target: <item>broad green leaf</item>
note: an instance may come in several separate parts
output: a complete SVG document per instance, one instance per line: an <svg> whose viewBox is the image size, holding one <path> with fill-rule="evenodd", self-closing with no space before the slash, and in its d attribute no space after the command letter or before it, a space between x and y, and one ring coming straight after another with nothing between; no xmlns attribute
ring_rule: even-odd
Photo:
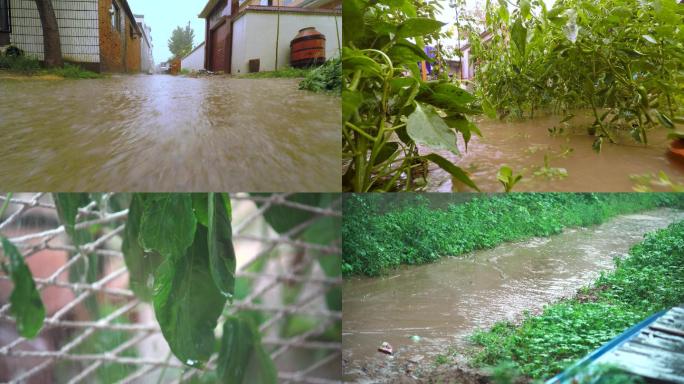
<svg viewBox="0 0 684 384"><path fill-rule="evenodd" d="M193 243L197 222L193 208L191 194L174 193L176 194L154 194L146 197L140 227L139 240L145 251L155 250L165 257L174 257L184 254L186 249Z"/></svg>
<svg viewBox="0 0 684 384"><path fill-rule="evenodd" d="M521 14L524 19L528 19L531 15L531 5L530 0L520 0L519 4L520 12Z"/></svg>
<svg viewBox="0 0 684 384"><path fill-rule="evenodd" d="M511 29L511 37L517 48L521 56L525 56L526 46L527 33L527 29L523 26L521 18L517 18Z"/></svg>
<svg viewBox="0 0 684 384"><path fill-rule="evenodd" d="M231 218L227 214L222 196L216 193L209 193L208 216L208 246L211 274L216 285L223 294L228 298L232 298L235 290L235 278L236 260L232 240L232 235Z"/></svg>
<svg viewBox="0 0 684 384"><path fill-rule="evenodd" d="M427 98L428 97L438 105L448 107L466 107L468 103L471 103L477 99L467 91L456 85L451 83L441 81L443 82L435 82L427 83L421 90Z"/></svg>
<svg viewBox="0 0 684 384"><path fill-rule="evenodd" d="M65 230L75 244L80 245L85 243L90 236L87 236L87 231L76 231L75 227L78 209L86 206L91 202L87 193L53 193L52 196L55 203L58 215L65 228Z"/></svg>
<svg viewBox="0 0 684 384"><path fill-rule="evenodd" d="M357 50L356 50L345 47L343 49L342 61L343 69L346 71L355 71L360 70L372 76L377 75L381 73L381 67L376 61Z"/></svg>
<svg viewBox="0 0 684 384"><path fill-rule="evenodd" d="M153 302L156 317L162 332L171 350L180 361L189 366L198 367L208 360L215 348L214 329L225 304L226 300L214 283L210 270L207 242L207 231L203 226L199 226L196 231L194 241L184 254L165 260L158 269L155 278L155 285Z"/></svg>
<svg viewBox="0 0 684 384"><path fill-rule="evenodd" d="M654 112L661 124L667 128L674 129L675 127L673 123L669 117L661 112L657 110L654 110Z"/></svg>
<svg viewBox="0 0 684 384"><path fill-rule="evenodd" d="M353 115L358 109L361 105L363 101L363 96L360 92L356 91L342 90L342 104L343 122L349 121Z"/></svg>
<svg viewBox="0 0 684 384"><path fill-rule="evenodd" d="M15 317L18 333L25 338L34 338L39 332L42 327L46 314L45 308L42 302L40 294L36 288L31 271L25 263L23 257L16 247L7 239L3 237L1 240L5 256L9 259L9 274L14 286L10 298L10 312Z"/></svg>
<svg viewBox="0 0 684 384"><path fill-rule="evenodd" d="M342 8L343 16L343 37L344 45L347 45L358 38L363 36L365 27L364 22L364 16L366 4L363 0L345 0L343 10Z"/></svg>
<svg viewBox="0 0 684 384"><path fill-rule="evenodd" d="M129 208L128 217L124 231L122 249L129 275L129 285L131 289L141 299L147 301L151 301L153 293L154 281L154 273L163 261L163 257L156 251L145 252L139 243L139 230L144 206L142 194L137 193L133 195Z"/></svg>
<svg viewBox="0 0 684 384"><path fill-rule="evenodd" d="M242 316L232 316L227 318L223 328L223 334L218 359L217 373L223 383L239 384L246 383L260 383L269 384L277 382L277 371L275 365L262 346L259 332L249 319Z"/></svg>
<svg viewBox="0 0 684 384"><path fill-rule="evenodd" d="M397 31L397 37L416 37L426 35L440 31L444 23L433 19L421 17L417 17L413 18L409 18L400 25Z"/></svg>
<svg viewBox="0 0 684 384"><path fill-rule="evenodd" d="M416 143L427 146L433 149L439 150L441 149L448 150L455 154L460 154L456 142L456 135L447 125L441 117L437 113L433 107L429 105L420 103L416 103L416 110L409 116L407 124L407 133Z"/></svg>
<svg viewBox="0 0 684 384"><path fill-rule="evenodd" d="M205 226L208 226L208 202L207 193L191 193L192 201L192 206L197 222Z"/></svg>
<svg viewBox="0 0 684 384"><path fill-rule="evenodd" d="M473 133L474 133L482 138L482 134L476 125L469 121L466 117L461 115L462 116L451 116L444 119L448 126L457 130L463 135L467 151L468 144Z"/></svg>
<svg viewBox="0 0 684 384"><path fill-rule="evenodd" d="M434 163L444 170L446 171L459 181L472 188L479 192L480 190L476 185L470 178L464 170L437 154L433 153L427 155L423 157Z"/></svg>
<svg viewBox="0 0 684 384"><path fill-rule="evenodd" d="M264 217L274 230L281 234L285 233L315 216L313 212L294 207L291 207L279 204L274 204L264 213ZM288 196L286 200L292 202L315 207L318 207L321 200L322 194L314 193L301 193ZM271 195L267 193L254 193L254 195L266 197ZM259 202L256 204L260 207L265 203Z"/></svg>

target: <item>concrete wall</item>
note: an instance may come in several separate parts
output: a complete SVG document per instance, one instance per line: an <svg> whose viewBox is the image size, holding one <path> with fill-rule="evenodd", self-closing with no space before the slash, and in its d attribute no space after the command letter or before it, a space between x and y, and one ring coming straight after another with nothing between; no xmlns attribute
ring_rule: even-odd
<svg viewBox="0 0 684 384"><path fill-rule="evenodd" d="M188 69L192 71L198 71L204 69L205 53L205 43L202 43L192 51L189 55L182 59L181 65L181 69Z"/></svg>
<svg viewBox="0 0 684 384"><path fill-rule="evenodd" d="M141 63L140 68L141 72L153 74L154 70L153 47L151 35L151 28L146 24L144 20L144 16L140 15L136 15L135 18L139 28L142 32L142 36L140 37L141 53Z"/></svg>
<svg viewBox="0 0 684 384"><path fill-rule="evenodd" d="M272 71L276 69L276 56L277 14L273 12L247 10L235 20L233 32L233 40L231 72L235 74L248 72L248 60L260 58L260 71ZM280 36L278 46L278 68L289 66L290 60L290 43L302 28L314 27L326 37L326 59L339 56L340 42L337 37L342 38L342 15L311 14L290 12L283 12L280 16Z"/></svg>
<svg viewBox="0 0 684 384"><path fill-rule="evenodd" d="M140 39L142 38L131 31L135 22L127 16L122 4L118 2L121 12L121 22L120 31L114 28L111 23L111 16L109 12L113 1L119 0L99 0L99 27L100 54L101 70L104 72L139 72L141 65L141 52Z"/></svg>
<svg viewBox="0 0 684 384"><path fill-rule="evenodd" d="M98 33L98 0L53 0L53 5L58 23L60 32L63 57L69 61L87 63L100 63L100 55ZM15 45L25 51L27 55L33 56L40 60L44 60L44 52L42 28L35 0L10 0L12 32L10 36L11 44Z"/></svg>

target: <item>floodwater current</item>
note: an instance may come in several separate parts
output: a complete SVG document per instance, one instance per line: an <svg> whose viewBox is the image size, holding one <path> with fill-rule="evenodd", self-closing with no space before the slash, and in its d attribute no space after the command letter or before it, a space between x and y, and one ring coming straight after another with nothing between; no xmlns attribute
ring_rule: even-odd
<svg viewBox="0 0 684 384"><path fill-rule="evenodd" d="M469 172L480 189L489 192L503 192L502 187L497 179L498 169L505 164L512 168L516 174L523 174L523 179L514 187L514 191L559 191L623 192L632 190L637 184L629 177L633 175L656 174L663 170L674 182L684 183L684 162L668 155L666 134L670 131L661 127L648 131L649 146L638 144L627 135L615 137L620 144L604 143L601 153L594 152L592 148L594 137L588 135L586 127L591 125L592 119L587 111L575 111L576 116L567 123L560 123L562 116L546 115L527 120L510 122L487 119L481 119L475 123L482 132L483 137L473 136L467 151L460 135L458 141L461 156L457 156L447 151L440 151L439 153ZM448 173L433 165L430 168L427 190L436 192L473 191L458 182L453 181ZM563 133L551 135L548 130L555 128ZM560 176L560 169L565 169L567 176ZM431 152L426 148L421 148L421 152ZM545 169L545 155L548 161Z"/></svg>
<svg viewBox="0 0 684 384"><path fill-rule="evenodd" d="M612 269L614 257L624 257L632 245L640 241L645 233L665 227L673 222L684 220L684 211L663 208L636 214L619 216L606 223L588 228L567 229L561 234L546 238L533 238L525 241L503 244L491 249L478 251L459 257L446 257L435 263L401 268L382 278L353 278L345 281L343 288L343 342L345 379L350 381L379 382L402 374L401 361L421 358L431 362L436 354L446 352L448 347L467 348L466 336L477 329L489 327L498 321L519 319L523 311L538 311L546 304L564 297L572 296L577 289L592 282L601 272ZM383 342L389 342L394 348L396 356L390 357L376 351ZM415 335L421 339L416 342L410 339Z"/></svg>
<svg viewBox="0 0 684 384"><path fill-rule="evenodd" d="M299 90L297 79L240 79L224 77L187 78L164 75L137 75L91 80L32 80L0 79L0 186L7 190L80 191L204 191L211 190L234 191L340 191L340 170L341 110L339 97Z"/></svg>

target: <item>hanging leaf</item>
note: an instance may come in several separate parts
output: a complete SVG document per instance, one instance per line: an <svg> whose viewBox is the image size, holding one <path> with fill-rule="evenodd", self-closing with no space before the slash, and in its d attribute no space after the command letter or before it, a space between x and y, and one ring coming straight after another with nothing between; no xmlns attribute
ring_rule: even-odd
<svg viewBox="0 0 684 384"><path fill-rule="evenodd" d="M476 185L470 178L467 173L457 166L446 159L437 154L433 153L425 156L424 157L452 175L455 178L461 182L479 192L480 190Z"/></svg>
<svg viewBox="0 0 684 384"><path fill-rule="evenodd" d="M523 26L521 18L517 18L511 29L511 36L513 41L521 56L525 56L526 45L527 33L527 29Z"/></svg>
<svg viewBox="0 0 684 384"><path fill-rule="evenodd" d="M224 204L230 204L230 201L225 201L221 195L216 193L209 193L208 200L208 246L211 274L216 285L225 297L232 298L235 290L235 279L236 259L232 241L232 235L231 218L227 216L226 208Z"/></svg>
<svg viewBox="0 0 684 384"><path fill-rule="evenodd" d="M151 301L153 292L154 273L163 261L163 257L157 251L145 252L139 243L139 231L144 205L142 193L133 195L129 208L128 218L125 226L122 246L122 250L128 271L129 275L129 285L131 289L140 299L147 301Z"/></svg>
<svg viewBox="0 0 684 384"><path fill-rule="evenodd" d="M197 222L193 208L192 199L190 194L154 194L147 197L144 202L144 208L140 226L139 240L145 251L155 250L165 257L176 257L185 253L186 249L193 243Z"/></svg>
<svg viewBox="0 0 684 384"><path fill-rule="evenodd" d="M409 18L400 25L397 31L397 37L415 37L427 35L441 30L445 23L432 19L420 17Z"/></svg>
<svg viewBox="0 0 684 384"><path fill-rule="evenodd" d="M281 234L285 233L297 226L314 217L316 213L302 209L279 204L273 204L264 214L264 218L271 226L275 231ZM314 193L300 193L288 196L286 200L292 202L315 207L319 206L322 194ZM266 197L272 196L268 193L254 193L251 195ZM263 206L264 202L256 202L259 207Z"/></svg>
<svg viewBox="0 0 684 384"><path fill-rule="evenodd" d="M9 258L9 274L14 286L10 298L10 312L15 317L18 332L22 337L29 338L34 338L39 332L42 327L46 314L45 308L42 302L40 294L36 288L31 272L25 263L23 257L16 247L7 239L3 237L1 240L5 256Z"/></svg>
<svg viewBox="0 0 684 384"><path fill-rule="evenodd" d="M194 367L199 367L208 359L214 350L215 341L214 329L225 304L226 300L214 283L210 269L207 242L207 230L201 226L197 228L194 241L184 254L173 258L167 258L158 269L155 278L155 285L153 302L155 314L163 334L171 350L178 359L185 364Z"/></svg>
<svg viewBox="0 0 684 384"><path fill-rule="evenodd" d="M207 193L191 193L192 201L192 206L197 222L207 227L208 225L208 215L209 217L208 208L208 202Z"/></svg>
<svg viewBox="0 0 684 384"><path fill-rule="evenodd" d="M57 211L59 217L65 228L65 230L74 244L79 245L84 244L88 239L87 231L76 231L75 227L78 209L86 206L90 203L90 199L87 193L53 193L52 195Z"/></svg>
<svg viewBox="0 0 684 384"><path fill-rule="evenodd" d="M432 106L418 102L415 111L409 116L407 124L407 134L418 144L424 145L436 150L448 150L455 154L459 155L459 150L456 144L456 135L447 125Z"/></svg>
<svg viewBox="0 0 684 384"><path fill-rule="evenodd" d="M243 316L230 316L224 324L221 345L219 352L217 372L222 382L235 384L248 383L260 383L269 384L277 382L277 370L272 360L262 346L259 332L250 320Z"/></svg>

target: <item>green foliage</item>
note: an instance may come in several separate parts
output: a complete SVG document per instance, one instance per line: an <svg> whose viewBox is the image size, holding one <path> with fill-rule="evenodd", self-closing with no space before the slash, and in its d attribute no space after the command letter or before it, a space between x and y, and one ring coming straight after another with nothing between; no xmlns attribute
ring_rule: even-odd
<svg viewBox="0 0 684 384"><path fill-rule="evenodd" d="M458 154L456 143L459 133L467 145L472 133L480 134L466 116L482 112L473 96L445 77L434 81L423 81L418 62L430 59L424 51L425 45L445 36L440 31L443 25L434 15L442 7L434 2L406 1L391 1L343 0L344 44L342 57L343 77L343 190L356 192L414 190L424 185L429 163L433 163L470 187L476 189L466 172L436 153L418 152L419 144L434 150L445 149Z"/></svg>
<svg viewBox="0 0 684 384"><path fill-rule="evenodd" d="M478 196L471 201L442 210L430 209L425 202L419 199L402 207L383 214L378 213L373 206L376 198L365 194L352 194L345 199L343 208L344 220L342 229L343 243L343 271L344 275L359 274L375 276L401 264L420 264L434 261L443 256L456 256L478 249L493 247L507 241L514 241L535 236L547 236L561 232L566 227L586 226L598 224L615 215L643 210L659 206L681 205L684 199L677 194L657 194L525 193L521 194Z"/></svg>
<svg viewBox="0 0 684 384"><path fill-rule="evenodd" d="M212 277L216 285L224 296L232 298L235 288L235 279L236 259L232 241L232 233L231 220L226 209L226 207L230 207L230 200L217 193L209 193L208 200L208 236L210 269Z"/></svg>
<svg viewBox="0 0 684 384"><path fill-rule="evenodd" d="M14 287L10 296L10 312L16 319L17 330L21 336L28 338L33 338L38 334L43 324L46 312L45 308L42 302L40 294L36 288L31 272L24 262L24 258L14 245L7 239L3 237L0 239L2 243L4 255L9 259L9 263L2 262L3 269L10 275Z"/></svg>
<svg viewBox="0 0 684 384"><path fill-rule="evenodd" d="M605 141L613 142L618 134L630 135L636 142L648 144L647 132L657 125L674 128L672 119L681 106L677 104L684 94L681 85L684 81L684 47L681 43L684 39L684 9L674 0L641 1L637 0L570 0L556 2L550 10L544 2L518 1L518 7L509 14L506 2L488 2L485 27L494 36L488 41L482 41L474 29L470 34L474 57L481 62L476 74L477 92L485 104L494 106L502 115L512 114L521 118L526 112L532 118L536 109L552 109L567 115L568 110L578 108L592 108L595 120L588 130L595 138L594 149L599 150Z"/></svg>
<svg viewBox="0 0 684 384"><path fill-rule="evenodd" d="M547 306L540 316L527 316L519 327L509 323L499 323L489 330L475 333L471 339L483 348L474 356L473 361L478 364L494 365L504 361L512 361L521 372L534 378L547 377L560 371L579 358L613 338L635 323L658 311L677 305L684 301L684 221L671 225L667 228L647 235L644 241L634 246L625 259L615 258L615 270L601 275L591 287L585 288L583 295ZM590 292L592 299L588 300L581 298Z"/></svg>
<svg viewBox="0 0 684 384"><path fill-rule="evenodd" d="M74 64L66 63L63 68L42 69L38 60L30 57L25 56L23 55L0 55L0 69L4 69L24 75L53 75L71 79L91 79L102 78L102 75L91 71L84 70L79 66Z"/></svg>
<svg viewBox="0 0 684 384"><path fill-rule="evenodd" d="M190 366L197 367L207 361L214 349L214 330L226 300L212 279L208 257L207 238L207 230L203 227L199 227L196 232L195 239L191 247L182 255L175 255L166 259L158 269L155 276L154 303L155 315L165 338L174 354L181 361Z"/></svg>
<svg viewBox="0 0 684 384"><path fill-rule="evenodd" d="M307 90L315 92L333 92L339 94L342 88L342 67L340 58L336 58L327 61L325 64L310 71L306 75L305 79L300 82L299 89Z"/></svg>
<svg viewBox="0 0 684 384"><path fill-rule="evenodd" d="M71 79L95 79L102 78L102 75L91 71L85 70L80 66L68 63L65 63L64 68L56 68L50 69L47 73Z"/></svg>
<svg viewBox="0 0 684 384"><path fill-rule="evenodd" d="M523 176L519 174L518 175L514 175L513 171L510 167L506 166L502 166L499 170L497 176L497 180L503 185L505 193L511 192L514 186L521 180Z"/></svg>
<svg viewBox="0 0 684 384"><path fill-rule="evenodd" d="M305 78L309 75L312 70L307 68L300 68L287 67L272 71L265 71L252 73L248 73L239 75L239 77L244 78Z"/></svg>
<svg viewBox="0 0 684 384"><path fill-rule="evenodd" d="M170 52L174 55L173 58L180 58L184 57L192 51L194 36L194 32L190 25L189 21L185 28L179 26L174 29L171 36L167 42L168 46Z"/></svg>
<svg viewBox="0 0 684 384"><path fill-rule="evenodd" d="M155 250L167 258L174 258L184 254L186 249L193 243L197 222L193 209L192 198L190 194L155 194L145 197L144 202L144 207L139 230L139 238L140 244L146 250Z"/></svg>
<svg viewBox="0 0 684 384"><path fill-rule="evenodd" d="M223 383L277 383L277 372L274 364L262 346L259 332L249 318L232 316L227 319L224 325L222 344L219 353L217 373Z"/></svg>
<svg viewBox="0 0 684 384"><path fill-rule="evenodd" d="M40 65L38 61L29 57L23 56L4 56L0 55L0 69L6 69L17 72L21 73L26 74L34 73L40 70Z"/></svg>

